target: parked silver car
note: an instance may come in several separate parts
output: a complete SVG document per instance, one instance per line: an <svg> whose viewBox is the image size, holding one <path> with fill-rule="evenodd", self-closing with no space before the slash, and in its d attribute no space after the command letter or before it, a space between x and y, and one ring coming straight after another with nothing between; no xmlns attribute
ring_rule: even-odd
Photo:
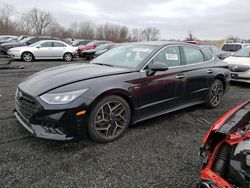
<svg viewBox="0 0 250 188"><path fill-rule="evenodd" d="M71 61L77 54L77 47L75 47L71 46L64 42L56 40L45 40L34 43L28 46L26 46L11 48L8 52L8 54L11 58L16 59L21 59L24 61L29 62L34 60L35 59L63 59L66 61Z"/></svg>

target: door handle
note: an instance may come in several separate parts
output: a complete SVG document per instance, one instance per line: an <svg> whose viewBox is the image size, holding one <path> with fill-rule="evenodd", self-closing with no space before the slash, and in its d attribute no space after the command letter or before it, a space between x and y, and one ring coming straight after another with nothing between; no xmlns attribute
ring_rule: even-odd
<svg viewBox="0 0 250 188"><path fill-rule="evenodd" d="M178 74L176 77L176 79L184 79L185 78L185 74Z"/></svg>
<svg viewBox="0 0 250 188"><path fill-rule="evenodd" d="M207 70L208 75L209 74L212 74L214 72L212 71L214 70L211 69Z"/></svg>

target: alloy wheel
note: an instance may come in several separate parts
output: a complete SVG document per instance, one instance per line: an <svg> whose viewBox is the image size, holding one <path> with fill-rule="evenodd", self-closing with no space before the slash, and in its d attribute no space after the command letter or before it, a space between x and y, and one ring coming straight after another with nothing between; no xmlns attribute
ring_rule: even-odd
<svg viewBox="0 0 250 188"><path fill-rule="evenodd" d="M33 61L32 60L33 58L31 53L24 53L23 56L23 60L27 62Z"/></svg>
<svg viewBox="0 0 250 188"><path fill-rule="evenodd" d="M214 106L220 105L218 104L221 102L221 98L223 94L223 87L222 83L218 83L220 82L216 83L215 83L212 88L210 96L211 104Z"/></svg>
<svg viewBox="0 0 250 188"><path fill-rule="evenodd" d="M70 53L66 53L64 57L65 60L67 61L71 61L72 59L72 55Z"/></svg>
<svg viewBox="0 0 250 188"><path fill-rule="evenodd" d="M112 101L106 103L98 110L96 114L94 123L94 127L96 131L101 137L111 139L121 134L126 127L128 116L128 112L125 106L120 102L116 101Z"/></svg>

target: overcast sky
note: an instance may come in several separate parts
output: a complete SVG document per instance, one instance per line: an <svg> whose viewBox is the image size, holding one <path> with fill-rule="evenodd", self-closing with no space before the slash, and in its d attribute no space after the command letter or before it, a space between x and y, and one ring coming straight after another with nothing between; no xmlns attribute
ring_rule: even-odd
<svg viewBox="0 0 250 188"><path fill-rule="evenodd" d="M0 0L0 2L8 3L14 5L19 12L21 12L34 7L44 10L50 11L60 24L67 26L72 22L77 21L92 21L97 24L109 22L114 23L124 24L130 27L158 27L161 31L161 38L168 39L184 39L190 30L197 37L200 39L221 39L231 35L240 37L250 39L250 0L75 0L73 1L65 0Z"/></svg>

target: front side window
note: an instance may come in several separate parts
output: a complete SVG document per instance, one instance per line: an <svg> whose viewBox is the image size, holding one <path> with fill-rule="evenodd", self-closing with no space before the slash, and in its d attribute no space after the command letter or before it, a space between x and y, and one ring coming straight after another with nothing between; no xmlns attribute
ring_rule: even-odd
<svg viewBox="0 0 250 188"><path fill-rule="evenodd" d="M40 43L40 47L43 47L41 48L46 47L52 47L52 42L45 42L41 44Z"/></svg>
<svg viewBox="0 0 250 188"><path fill-rule="evenodd" d="M200 49L193 47L183 46L183 48L182 46L185 58L187 64L194 64L204 62L204 58L202 53Z"/></svg>
<svg viewBox="0 0 250 188"><path fill-rule="evenodd" d="M150 64L156 62L160 62L164 63L169 67L179 66L181 65L181 61L179 47L177 46L170 46L172 47L168 47L159 52L153 59Z"/></svg>

